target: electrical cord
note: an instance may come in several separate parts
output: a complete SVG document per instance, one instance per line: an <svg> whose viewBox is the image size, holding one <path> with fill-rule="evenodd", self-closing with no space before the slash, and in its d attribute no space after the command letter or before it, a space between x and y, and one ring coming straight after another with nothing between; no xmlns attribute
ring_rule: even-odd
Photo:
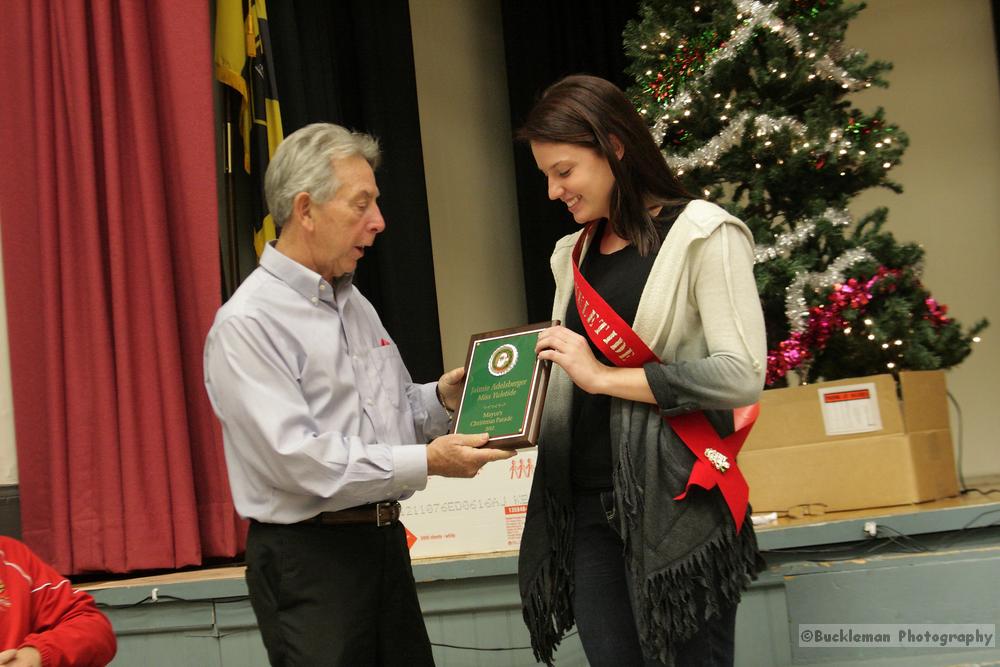
<svg viewBox="0 0 1000 667"><path fill-rule="evenodd" d="M96 602L96 606L103 609L127 609L134 608L147 603L153 603L162 600L168 600L177 602L200 603L207 603L207 602L224 604L247 601L249 600L249 595L244 595L221 597L195 598L186 598L163 594L157 594L156 596L150 595L134 603L122 604L113 604L100 602Z"/></svg>
<svg viewBox="0 0 1000 667"><path fill-rule="evenodd" d="M960 491L964 494L968 490L963 471L963 418L961 409L958 402L950 391L946 390L946 394L949 400L952 404L957 414L957 457L956 464L960 485Z"/></svg>
<svg viewBox="0 0 1000 667"><path fill-rule="evenodd" d="M457 645L434 642L430 645L439 647L463 650L486 651L491 652L521 650L531 650L532 646L502 647L488 648ZM579 632L575 630L565 635L564 634L563 640L574 636Z"/></svg>
<svg viewBox="0 0 1000 667"><path fill-rule="evenodd" d="M1000 489L983 489L975 487L971 487L963 490L963 493L978 493L985 496L989 496L992 494L1000 494Z"/></svg>
<svg viewBox="0 0 1000 667"><path fill-rule="evenodd" d="M983 489L975 487L968 487L964 474L963 467L964 443L963 430L964 419L960 405L955 397L950 391L946 391L947 398L953 406L956 413L957 432L956 443L956 466L960 484L960 493L964 494L976 492L986 496L993 494L1000 494L1000 489Z"/></svg>
<svg viewBox="0 0 1000 667"><path fill-rule="evenodd" d="M811 562L832 562L856 559L861 556L866 556L885 549L891 544L887 541L880 541L876 542L858 542L842 545L806 549L794 548L784 549L762 550L764 554L784 555L789 554L807 556L802 559ZM840 557L836 557L837 554L844 554Z"/></svg>
<svg viewBox="0 0 1000 667"><path fill-rule="evenodd" d="M146 604L153 603L163 600L167 600L175 602L200 603L231 603L249 601L249 595L243 595L223 597L187 598L164 594L156 594L147 596L137 602L125 604L112 604L100 602L96 603L97 607L102 609L117 610L134 608ZM494 647L481 647L458 645L431 641L430 645L442 648L489 652L496 652L522 650L531 650L532 646ZM564 639L577 635L578 631L574 630L564 636Z"/></svg>
<svg viewBox="0 0 1000 667"><path fill-rule="evenodd" d="M988 510L981 513L976 516L964 525L960 530L965 530L970 528L982 517L994 514L1000 514L1000 509L996 509L992 510ZM978 526L979 528L992 526L997 525L997 522L993 522L984 526Z"/></svg>
<svg viewBox="0 0 1000 667"><path fill-rule="evenodd" d="M1000 519L984 525L974 526L982 517L996 514L1000 514L1000 509L995 509L982 512L974 517L957 531L943 535L934 550L946 550L954 546L958 539L966 530L993 527L1000 525Z"/></svg>
<svg viewBox="0 0 1000 667"><path fill-rule="evenodd" d="M933 550L912 537L901 532L887 525L877 525L876 532L876 537L882 537L899 546L903 552L918 553L925 553Z"/></svg>
<svg viewBox="0 0 1000 667"><path fill-rule="evenodd" d="M949 549L953 546L966 530L994 527L1000 525L1000 520L978 526L974 525L984 517L1000 513L1000 508L981 512L956 531L951 531L940 536L941 540L935 543L933 539L923 541L908 535L886 524L877 524L875 537L883 539L874 542L858 541L845 544L811 548L797 548L762 550L763 554L786 555L802 555L807 562L833 562L851 560L896 547L894 553L931 553Z"/></svg>

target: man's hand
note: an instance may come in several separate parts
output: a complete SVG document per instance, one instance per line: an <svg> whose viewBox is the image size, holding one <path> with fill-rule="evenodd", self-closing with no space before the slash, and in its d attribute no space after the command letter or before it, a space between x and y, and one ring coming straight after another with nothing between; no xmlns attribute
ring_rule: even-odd
<svg viewBox="0 0 1000 667"><path fill-rule="evenodd" d="M440 377L437 387L440 396L448 409L454 412L458 407L460 400L463 387L464 372L464 367L459 367L445 373Z"/></svg>
<svg viewBox="0 0 1000 667"><path fill-rule="evenodd" d="M473 477L483 465L490 462L510 458L516 454L516 450L502 450L491 448L482 448L489 438L487 433L473 435L457 434L444 435L432 441L427 448L427 465L428 475L469 478Z"/></svg>
<svg viewBox="0 0 1000 667"><path fill-rule="evenodd" d="M40 653L36 648L28 646L20 649L10 649L0 652L0 664L4 667L41 667L42 663Z"/></svg>

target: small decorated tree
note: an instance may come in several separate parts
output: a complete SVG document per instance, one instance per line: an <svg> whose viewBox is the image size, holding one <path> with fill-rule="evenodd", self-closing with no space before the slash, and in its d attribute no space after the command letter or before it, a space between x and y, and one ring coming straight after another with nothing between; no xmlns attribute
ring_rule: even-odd
<svg viewBox="0 0 1000 667"><path fill-rule="evenodd" d="M846 209L852 197L869 188L884 187L900 193L901 187L887 176L907 147L907 136L885 118L881 107L869 115L853 107L847 95L874 86L887 86L882 76L892 66L845 48L843 39L849 21L864 7L837 0L779 0L768 5L751 0L644 0L639 17L625 28L624 43L636 83L629 92L671 165L692 190L721 204L749 224L757 242L755 271L764 309L769 341L768 385L782 385L789 370L796 370L802 382L913 369L943 369L962 362L987 323L984 319L967 330L947 315L946 307L936 302L920 281L923 250L916 244L900 244L884 228L889 211L881 207L854 221Z"/></svg>

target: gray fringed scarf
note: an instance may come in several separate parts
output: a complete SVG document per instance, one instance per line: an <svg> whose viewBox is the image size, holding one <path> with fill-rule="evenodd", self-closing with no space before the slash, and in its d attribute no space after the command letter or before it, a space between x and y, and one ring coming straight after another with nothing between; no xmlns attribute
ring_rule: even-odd
<svg viewBox="0 0 1000 667"><path fill-rule="evenodd" d="M693 635L703 624L739 602L741 594L763 566L750 520L746 520L739 536L720 491L693 490L683 502L672 499L683 491L695 458L651 406L615 400L612 409L613 444L618 446L614 476L616 506L621 515L626 558L635 590L630 590L643 652L671 666L673 647ZM551 665L555 648L574 623L571 603L573 592L573 503L569 477L569 442L548 436L540 450L520 552L519 573L524 618L529 630L536 659ZM732 432L732 411L706 412L722 438Z"/></svg>

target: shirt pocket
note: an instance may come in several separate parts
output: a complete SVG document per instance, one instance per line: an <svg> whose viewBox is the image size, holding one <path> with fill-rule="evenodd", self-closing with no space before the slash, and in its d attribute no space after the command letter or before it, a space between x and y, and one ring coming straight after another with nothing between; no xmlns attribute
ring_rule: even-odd
<svg viewBox="0 0 1000 667"><path fill-rule="evenodd" d="M376 393L381 395L376 396L377 402L382 399L387 400L392 407L398 410L406 404L405 385L405 368L396 344L377 346L371 350L367 356L367 370Z"/></svg>

